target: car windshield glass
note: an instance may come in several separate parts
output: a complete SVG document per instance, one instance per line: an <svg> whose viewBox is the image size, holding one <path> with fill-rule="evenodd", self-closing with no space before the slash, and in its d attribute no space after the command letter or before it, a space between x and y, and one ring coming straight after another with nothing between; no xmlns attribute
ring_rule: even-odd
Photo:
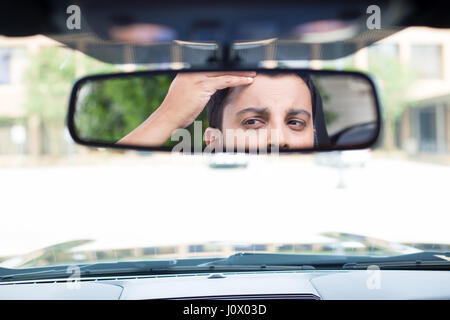
<svg viewBox="0 0 450 320"><path fill-rule="evenodd" d="M259 67L280 67L359 71L370 74L376 80L383 109L383 128L377 145L371 149L271 156L238 155L190 156L168 152L139 152L85 147L74 143L66 127L66 114L70 90L76 79L89 74L183 67L181 56L214 50L214 44L192 45L182 44L180 51L173 51L170 62L141 64L131 63L119 64L103 62L42 35L27 37L0 37L0 192L1 196L0 268L15 269L132 261L170 261L174 259L225 259L236 254L280 254L321 255L341 257L387 257L428 252L448 258L445 252L450 251L450 234L448 230L448 184L450 174L450 29L411 27L392 34L367 47L362 42L338 60L308 54L295 59L292 53L299 49L288 42L234 43L246 60L261 60ZM325 115L331 136L341 134L343 120L331 112ZM123 92L135 89L126 86L112 93L119 102ZM165 91L156 91L150 102L161 100ZM124 101L130 108L139 101ZM345 134L357 134L352 127ZM115 115L113 106L108 112L111 117ZM160 83L161 87L168 88L171 83Z"/></svg>

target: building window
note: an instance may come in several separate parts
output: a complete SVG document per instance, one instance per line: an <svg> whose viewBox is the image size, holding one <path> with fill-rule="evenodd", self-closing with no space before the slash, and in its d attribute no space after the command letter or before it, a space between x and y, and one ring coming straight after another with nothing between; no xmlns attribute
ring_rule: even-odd
<svg viewBox="0 0 450 320"><path fill-rule="evenodd" d="M10 82L10 64L11 54L11 50L12 49L3 47L4 48L0 48L0 84L9 84Z"/></svg>
<svg viewBox="0 0 450 320"><path fill-rule="evenodd" d="M440 79L442 76L442 51L440 45L412 45L411 50L411 62L419 77L425 79Z"/></svg>
<svg viewBox="0 0 450 320"><path fill-rule="evenodd" d="M248 245L235 245L234 247L234 251L265 251L267 250L267 246L263 244L252 244Z"/></svg>
<svg viewBox="0 0 450 320"><path fill-rule="evenodd" d="M419 124L420 140L419 150L425 152L436 152L437 143L436 138L436 110L432 106L428 108L420 109L419 112Z"/></svg>
<svg viewBox="0 0 450 320"><path fill-rule="evenodd" d="M203 252L205 251L203 245L189 245L189 251L190 253Z"/></svg>
<svg viewBox="0 0 450 320"><path fill-rule="evenodd" d="M399 49L397 44L383 43L382 44L378 44L370 46L368 49L368 59L369 67L372 66L376 65L383 62L384 59L394 60L398 59L399 53Z"/></svg>

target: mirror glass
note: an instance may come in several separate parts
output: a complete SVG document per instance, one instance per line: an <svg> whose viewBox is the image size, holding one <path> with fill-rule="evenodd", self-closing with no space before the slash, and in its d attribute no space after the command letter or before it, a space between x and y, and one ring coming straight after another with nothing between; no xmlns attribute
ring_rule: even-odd
<svg viewBox="0 0 450 320"><path fill-rule="evenodd" d="M368 147L377 138L380 123L378 101L373 84L370 79L362 74L350 72L303 71L282 70L252 71L176 72L140 72L124 74L93 76L82 79L76 84L72 93L69 117L69 129L75 140L88 145L154 149L181 152L280 152L306 150L333 150Z"/></svg>

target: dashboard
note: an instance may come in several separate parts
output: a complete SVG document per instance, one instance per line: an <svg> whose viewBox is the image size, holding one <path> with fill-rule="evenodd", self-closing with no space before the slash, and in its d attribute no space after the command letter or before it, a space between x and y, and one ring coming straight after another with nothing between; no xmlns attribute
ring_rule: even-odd
<svg viewBox="0 0 450 320"><path fill-rule="evenodd" d="M450 299L450 271L405 271L379 270L375 272L364 270L339 271L329 270L266 272L251 273L247 272L196 274L153 276L91 278L83 278L77 282L69 282L65 279L61 280L29 281L0 283L0 300L16 299L35 300L45 299L68 300L128 300L151 299L322 299L354 299L358 300L387 299Z"/></svg>

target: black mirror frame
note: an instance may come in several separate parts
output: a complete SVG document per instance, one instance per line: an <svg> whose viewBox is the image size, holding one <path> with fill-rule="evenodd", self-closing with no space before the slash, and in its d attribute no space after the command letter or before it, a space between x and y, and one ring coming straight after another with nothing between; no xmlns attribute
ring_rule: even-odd
<svg viewBox="0 0 450 320"><path fill-rule="evenodd" d="M139 75L156 75L199 72L224 71L259 71L279 73L281 72L290 73L301 72L308 73L312 75L317 74L332 76L347 75L362 78L368 82L372 89L374 96L377 117L376 124L376 132L373 138L366 143L347 146L333 147L318 147L306 149L300 149L280 150L279 154L306 153L326 151L336 151L355 150L369 148L375 145L380 135L382 122L381 117L381 109L380 100L376 84L370 75L362 72L352 71L328 70L323 70L288 68L277 69L257 68L246 68L224 67L225 68L203 69L184 69L176 70L172 69L156 70L150 70L130 72L123 72L104 74L99 74L89 75L81 78L74 83L69 100L69 107L67 117L67 124L69 132L73 140L78 144L90 147L99 148L108 148L125 150L148 151L155 151L172 152L172 147L149 147L143 146L114 144L80 139L75 129L74 120L77 92L88 81L105 79L131 77ZM193 147L190 152L183 152L189 154L200 154L204 152L196 152Z"/></svg>

